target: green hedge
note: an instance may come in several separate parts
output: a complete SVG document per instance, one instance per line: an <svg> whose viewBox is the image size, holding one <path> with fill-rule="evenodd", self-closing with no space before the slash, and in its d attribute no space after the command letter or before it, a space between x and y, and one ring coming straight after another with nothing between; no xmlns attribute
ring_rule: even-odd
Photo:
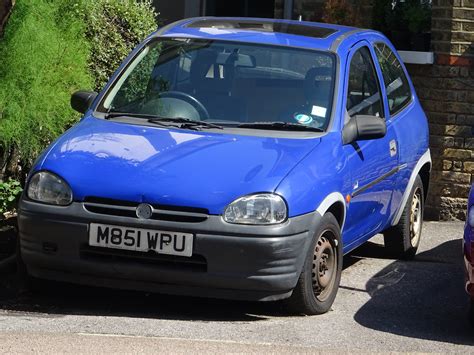
<svg viewBox="0 0 474 355"><path fill-rule="evenodd" d="M69 105L71 93L79 89L100 89L132 48L157 28L156 15L150 1L122 0L17 0L3 37L0 41L0 153L10 152L14 147L24 170L28 170L35 157L54 139L78 119L79 115L73 112ZM5 159L0 158L0 165L5 165ZM15 172L7 172L7 176L15 175Z"/></svg>
<svg viewBox="0 0 474 355"><path fill-rule="evenodd" d="M60 1L34 0L18 0L5 30L4 37L0 44L0 56L1 60L0 71L0 145L3 151L11 151L12 146L19 150L21 159L28 166L38 153L70 124L78 116L69 108L70 93L77 89L91 87L92 83L91 77L87 69L89 54L89 46L84 35L84 23L70 13L61 11Z"/></svg>
<svg viewBox="0 0 474 355"><path fill-rule="evenodd" d="M90 70L94 79L95 90L99 91L106 83L115 70L134 47L147 36L157 29L156 15L151 4L151 0L144 1L130 0L79 0L76 4L77 13L84 21L86 25L85 32L87 37L91 44Z"/></svg>
<svg viewBox="0 0 474 355"><path fill-rule="evenodd" d="M70 107L70 94L79 89L93 89L100 90L128 53L142 40L157 28L156 14L149 0L17 0L0 44L0 169L4 169L3 179L14 178L21 180L41 151L66 129L76 122L79 117ZM0 212L4 212L3 197L0 193Z"/></svg>

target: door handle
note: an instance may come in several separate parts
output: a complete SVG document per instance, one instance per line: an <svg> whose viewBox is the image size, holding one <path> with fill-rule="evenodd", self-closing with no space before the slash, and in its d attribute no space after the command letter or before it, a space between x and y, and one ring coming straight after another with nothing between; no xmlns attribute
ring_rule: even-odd
<svg viewBox="0 0 474 355"><path fill-rule="evenodd" d="M391 140L390 143L390 156L393 157L397 154L397 144L395 140Z"/></svg>

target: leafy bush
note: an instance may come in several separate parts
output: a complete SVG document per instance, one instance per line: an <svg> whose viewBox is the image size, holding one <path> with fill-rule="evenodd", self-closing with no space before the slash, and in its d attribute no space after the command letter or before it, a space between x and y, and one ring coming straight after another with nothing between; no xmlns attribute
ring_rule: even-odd
<svg viewBox="0 0 474 355"><path fill-rule="evenodd" d="M350 0L327 0L324 8L323 21L327 23L360 27L362 25L362 21L361 16L358 5L354 5Z"/></svg>
<svg viewBox="0 0 474 355"><path fill-rule="evenodd" d="M16 180L11 179L6 182L0 183L0 219L2 219L4 213L10 211L14 209L17 201L22 191L20 182Z"/></svg>
<svg viewBox="0 0 474 355"><path fill-rule="evenodd" d="M63 131L65 127L78 117L69 106L70 95L75 89L91 87L91 80L87 68L87 62L89 55L89 47L84 35L84 24L71 13L61 11L60 1L36 0L18 0L5 30L4 37L0 44L0 151L11 152L13 148L18 151L20 160L28 167L41 150Z"/></svg>
<svg viewBox="0 0 474 355"><path fill-rule="evenodd" d="M85 33L91 45L91 52L89 68L95 81L94 86L98 92L105 85L109 78L133 48L148 35L157 29L156 14L150 0L137 1L133 0L76 0L75 6L77 15L85 21Z"/></svg>
<svg viewBox="0 0 474 355"><path fill-rule="evenodd" d="M105 83L131 49L157 28L154 11L150 0L17 0L0 44L0 169L0 178L13 177L22 180L37 156L49 143L80 118L70 107L70 96L75 90L93 88L99 90ZM0 194L0 207L5 201L5 196Z"/></svg>
<svg viewBox="0 0 474 355"><path fill-rule="evenodd" d="M416 33L429 32L431 29L431 2L426 0L407 0L403 1L383 0L375 0L374 4L373 19L373 28L374 28L388 34L392 31L408 31L411 33Z"/></svg>

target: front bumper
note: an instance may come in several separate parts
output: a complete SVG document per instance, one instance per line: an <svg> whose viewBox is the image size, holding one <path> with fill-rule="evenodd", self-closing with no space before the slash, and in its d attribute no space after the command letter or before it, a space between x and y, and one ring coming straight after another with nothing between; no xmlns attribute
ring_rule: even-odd
<svg viewBox="0 0 474 355"><path fill-rule="evenodd" d="M218 216L209 216L204 222L190 223L136 219L132 217L119 217L93 213L85 209L83 203L76 202L66 207L49 206L22 199L19 211L19 230L21 253L29 274L35 277L90 285L164 293L246 300L274 300L289 297L298 280L313 233L321 217L317 212L292 218L280 225L270 226L256 226L234 225L226 223ZM154 254L149 257L143 253L121 253L105 248L93 249L88 246L89 223L98 223L190 233L195 234L193 257L188 259L181 257L164 257Z"/></svg>

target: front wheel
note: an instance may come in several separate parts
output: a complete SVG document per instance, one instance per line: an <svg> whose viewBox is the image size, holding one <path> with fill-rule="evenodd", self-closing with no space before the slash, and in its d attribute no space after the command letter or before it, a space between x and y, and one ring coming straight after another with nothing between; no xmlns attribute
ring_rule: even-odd
<svg viewBox="0 0 474 355"><path fill-rule="evenodd" d="M388 229L384 232L384 243L390 254L397 258L404 259L413 259L416 253L420 243L423 221L424 199L424 190L422 181L419 175L416 178L408 199L403 211L402 215L398 224Z"/></svg>
<svg viewBox="0 0 474 355"><path fill-rule="evenodd" d="M302 272L295 288L288 302L291 309L295 313L311 315L327 313L329 311L333 303L337 293L340 281L342 269L342 248L340 227L336 219L330 212L323 216L319 227L315 234L309 251L306 257Z"/></svg>

